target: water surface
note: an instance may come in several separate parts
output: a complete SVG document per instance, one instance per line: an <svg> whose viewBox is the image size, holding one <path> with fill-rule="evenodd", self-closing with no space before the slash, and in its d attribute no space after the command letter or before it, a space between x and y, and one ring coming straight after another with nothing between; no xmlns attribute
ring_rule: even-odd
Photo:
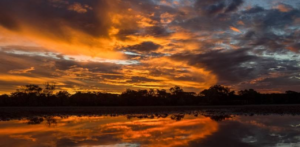
<svg viewBox="0 0 300 147"><path fill-rule="evenodd" d="M271 114L273 115L256 115L252 116L236 115L213 115L195 114L171 113L169 114L142 114L87 116L78 116L74 115L66 116L60 115L42 116L38 116L27 118L13 119L6 121L0 121L0 146L7 147L25 147L72 146L123 147L136 147L140 146L151 147L166 146L187 147L185 146L197 147L201 146L208 147L216 147L221 146L232 147L236 146L249 147L277 147L300 146L300 116Z"/></svg>

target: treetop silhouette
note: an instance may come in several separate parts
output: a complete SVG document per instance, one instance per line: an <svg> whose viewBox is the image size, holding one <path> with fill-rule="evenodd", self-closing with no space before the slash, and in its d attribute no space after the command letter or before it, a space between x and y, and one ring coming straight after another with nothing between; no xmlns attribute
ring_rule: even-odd
<svg viewBox="0 0 300 147"><path fill-rule="evenodd" d="M234 105L257 104L293 104L300 103L300 93L292 91L286 91L286 93L278 94L262 94L252 89L247 89L238 91L238 95L228 87L221 85L215 85L207 89L205 89L198 94L191 92L186 92L178 86L171 87L168 91L164 89L136 90L127 89L127 90L120 94L116 94L97 92L83 92L79 91L74 94L71 94L66 91L59 91L54 93L56 87L55 83L46 83L43 89L38 85L32 84L26 85L17 90L9 95L5 94L0 96L0 106L186 106L209 105Z"/></svg>

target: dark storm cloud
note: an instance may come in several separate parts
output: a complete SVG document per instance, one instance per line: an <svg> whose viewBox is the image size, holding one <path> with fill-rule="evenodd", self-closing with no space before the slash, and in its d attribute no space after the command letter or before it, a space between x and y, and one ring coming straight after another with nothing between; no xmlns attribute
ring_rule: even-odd
<svg viewBox="0 0 300 147"><path fill-rule="evenodd" d="M195 66L203 67L206 69L210 70L215 74L217 74L220 79L220 81L238 82L244 80L247 78L252 77L251 72L253 72L255 68L249 67L241 67L241 64L244 63L257 60L257 57L250 55L246 54L249 49L241 49L239 50L231 51L229 52L213 51L203 54L194 55L192 54L180 55L175 55L170 58L172 58L176 60L184 60L188 61L188 64Z"/></svg>
<svg viewBox="0 0 300 147"><path fill-rule="evenodd" d="M253 14L265 11L265 9L259 6L254 6L256 7L253 7L250 9L243 12L250 14Z"/></svg>
<svg viewBox="0 0 300 147"><path fill-rule="evenodd" d="M254 27L259 30L268 30L272 28L282 28L293 23L294 19L295 18L300 17L300 11L298 10L293 10L289 12L282 12L276 9L274 11L274 9L272 10L266 10L264 11L264 15L256 15L248 20L249 21L255 24ZM249 11L251 11L250 9Z"/></svg>
<svg viewBox="0 0 300 147"><path fill-rule="evenodd" d="M267 9L257 6L251 8L243 11L236 11L238 7L242 5L242 1L233 1L233 2L214 0L216 1L197 1L195 8L200 7L202 11L207 10L203 8L209 8L214 11L209 11L204 15L198 15L187 20L183 21L178 20L172 24L174 25L178 25L191 31L208 31L213 32L224 31L228 30L231 26L235 26L239 20L243 25L240 24L239 28L242 28L246 33L241 32L241 34L237 35L227 34L223 34L221 39L224 40L228 38L232 38L236 41L238 41L240 46L248 47L253 48L260 46L264 47L270 50L276 51L281 51L286 50L287 52L287 47L291 46L290 51L294 45L287 45L287 43L294 41L299 39L299 35L297 35L297 26L295 23L300 17L300 10L296 8L288 7L291 9L288 11L284 11L277 9ZM232 5L231 9L233 13L227 14L225 10L226 4ZM214 14L214 16L210 16L209 14ZM214 44L215 42L210 43Z"/></svg>
<svg viewBox="0 0 300 147"><path fill-rule="evenodd" d="M198 0L195 2L194 11L199 14L189 19L178 17L177 18L176 22L172 23L175 25L178 25L191 31L201 31L199 30L208 31L221 31L226 30L236 22L236 21L240 16L236 14L239 7L243 4L243 0L216 0L208 1Z"/></svg>
<svg viewBox="0 0 300 147"><path fill-rule="evenodd" d="M65 32L64 28L66 25L70 27L84 32L90 35L99 37L100 36L107 36L110 21L107 17L107 12L108 4L103 0L99 1L89 0L74 0L70 1L56 0L45 0L41 1L37 0L28 0L30 1L16 0L13 1L9 0L0 0L0 24L5 27L9 29L14 30L19 29L19 24L23 24L30 25L35 28L44 30L49 34L54 35L51 37L57 37L68 40L70 37L68 32ZM73 11L68 8L71 6L75 4ZM76 10L80 12L86 12L84 13L78 13ZM98 6L102 7L96 9Z"/></svg>
<svg viewBox="0 0 300 147"><path fill-rule="evenodd" d="M188 29L191 31L200 31L198 30L207 31L218 31L228 29L231 24L231 21L225 20L227 19L222 19L223 16L215 17L206 17L199 16L192 18L183 22L180 22L176 24L182 27Z"/></svg>
<svg viewBox="0 0 300 147"><path fill-rule="evenodd" d="M283 29L288 26L292 26L295 19L300 17L300 10L298 9L291 9L293 10L287 12L283 12L277 9L266 9L259 7L254 7L250 9L242 12L241 14L241 18L245 23L247 27L253 28L257 31L262 31L266 32L271 30L272 29L276 28Z"/></svg>
<svg viewBox="0 0 300 147"><path fill-rule="evenodd" d="M159 4L163 1L152 0L31 0L0 0L0 26L22 36L28 37L32 35L37 44L44 43L48 46L48 41L54 41L49 44L49 48L53 45L57 54L42 48L32 48L16 46L1 47L3 51L0 68L2 73L17 73L31 77L61 77L68 74L84 80L116 80L124 79L132 83L143 82L155 82L155 80L141 76L133 75L126 77L134 69L149 71L150 76L164 77L168 80L205 82L201 77L195 77L191 70L179 67L174 68L170 65L155 65L158 63L144 63L156 58L172 58L178 67L181 63L188 63L188 65L210 71L218 77L218 83L231 85L250 81L264 76L265 77L256 83L258 88L265 83L284 83L279 78L286 79L297 76L291 72L299 72L299 59L296 57L300 49L299 41L300 37L299 28L300 12L299 8L280 3L280 6L266 7L252 5L250 9L244 0L201 0L181 1L176 4L171 1L167 4ZM107 49L113 52L128 51L126 55L117 58L118 62L124 59L137 61L139 64L127 66L113 63L83 62L67 57L75 54L90 55L103 54L105 61ZM268 77L272 72L284 74L278 77ZM294 79L295 83L287 80L292 85L297 85L298 80ZM21 56L20 52L31 52ZM64 43L72 46L66 49ZM130 69L129 73L125 73L125 69ZM115 57L115 53L108 58ZM279 56L286 59L277 59ZM37 55L41 52L45 52L41 55ZM291 62L286 58L291 58Z"/></svg>
<svg viewBox="0 0 300 147"><path fill-rule="evenodd" d="M170 34L165 27L159 26L154 26L150 27L147 27L146 30L146 34L158 37L162 37L170 35Z"/></svg>
<svg viewBox="0 0 300 147"><path fill-rule="evenodd" d="M245 34L245 36L246 42L250 44L250 45L254 47L259 46L265 46L265 48L278 52L283 50L287 50L285 49L286 45L283 43L289 39L288 36L285 36L277 35L272 32L267 32L269 31L264 32L260 32L256 33L252 31L250 31ZM248 40L250 37L251 41L247 40L248 37Z"/></svg>
<svg viewBox="0 0 300 147"><path fill-rule="evenodd" d="M227 13L232 12L238 9L238 8L242 3L243 5L243 0L212 0L208 1L202 0L197 0L195 3L195 9L200 12L205 14L206 15L215 15L221 13Z"/></svg>
<svg viewBox="0 0 300 147"><path fill-rule="evenodd" d="M3 12L3 10L0 10L0 25L10 30L18 30L19 28L19 26L17 22L12 18Z"/></svg>
<svg viewBox="0 0 300 147"><path fill-rule="evenodd" d="M279 88L282 87L286 85L289 85L291 87L295 86L299 87L297 86L300 86L300 81L299 77L300 78L299 74L294 74L294 77L287 76L276 78L268 78L260 82L263 83L271 83L276 85L278 89ZM298 89L295 87L294 90ZM298 71L299 73L299 70Z"/></svg>
<svg viewBox="0 0 300 147"><path fill-rule="evenodd" d="M225 11L225 13L232 12L232 11L236 11L240 5L242 5L244 1L242 0L233 0L228 6Z"/></svg>
<svg viewBox="0 0 300 147"><path fill-rule="evenodd" d="M133 76L135 77L131 77L131 79L127 81L125 81L130 83L133 82L131 83L145 82L156 82L160 80L158 80L150 79L145 77Z"/></svg>
<svg viewBox="0 0 300 147"><path fill-rule="evenodd" d="M269 70L276 70L282 72L286 72L290 74L293 72L299 72L300 68L297 64L297 61L283 60L276 60L271 58L261 57L249 54L250 49L237 49L239 50L225 51L211 51L206 53L200 54L179 54L171 56L172 59L182 61L187 61L190 65L198 67L202 67L206 69L211 71L218 76L220 84L226 84L230 85L260 77L260 76L267 75L272 71ZM283 66L285 68L279 68Z"/></svg>
<svg viewBox="0 0 300 147"><path fill-rule="evenodd" d="M295 91L299 91L300 83L300 78L298 73L300 72L299 70L294 73L288 74L287 76L277 77L270 77L254 83L241 83L239 86L240 89L245 89L252 88L261 90L265 91L269 93L271 92L284 91L282 92L289 90Z"/></svg>
<svg viewBox="0 0 300 147"><path fill-rule="evenodd" d="M251 48L253 52L261 55L264 53L272 54L275 53L279 53L283 55L290 51L298 53L296 42L300 39L299 35L296 22L300 17L300 10L296 8L288 7L289 9L288 11L284 11L279 9L267 9L257 6L250 9L242 11L239 13L233 14L233 18L238 18L231 22L237 21L241 21L242 25L238 27L245 29L244 32L239 35L231 36L235 40L239 43L236 44L242 47L246 47ZM263 52L260 52L254 48L261 48Z"/></svg>
<svg viewBox="0 0 300 147"><path fill-rule="evenodd" d="M135 45L127 47L128 48L131 50L141 52L147 52L154 51L160 48L161 46L152 42L148 41L149 42L143 42L140 44Z"/></svg>

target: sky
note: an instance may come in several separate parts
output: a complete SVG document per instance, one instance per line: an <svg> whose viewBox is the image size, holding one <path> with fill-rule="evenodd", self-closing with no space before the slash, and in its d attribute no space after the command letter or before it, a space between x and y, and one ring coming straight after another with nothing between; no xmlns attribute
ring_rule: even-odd
<svg viewBox="0 0 300 147"><path fill-rule="evenodd" d="M9 93L23 85L30 84L37 84L42 85L48 82L54 82L59 90L66 90L70 92L81 91L93 91L119 93L127 89L167 89L176 85L187 91L199 92L216 84L226 85L235 90L252 88L261 92L283 92L287 90L300 91L300 1L296 0L25 0L0 0L0 93Z"/></svg>

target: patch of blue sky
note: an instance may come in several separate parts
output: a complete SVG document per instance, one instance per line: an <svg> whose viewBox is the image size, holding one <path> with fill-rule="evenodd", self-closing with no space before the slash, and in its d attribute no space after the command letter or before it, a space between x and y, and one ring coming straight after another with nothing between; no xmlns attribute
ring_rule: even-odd
<svg viewBox="0 0 300 147"><path fill-rule="evenodd" d="M134 52L127 51L122 52L127 55L142 55Z"/></svg>
<svg viewBox="0 0 300 147"><path fill-rule="evenodd" d="M65 61L66 60L72 60L80 62L99 62L112 63L126 65L137 64L141 63L139 61L135 60L119 60L105 59L94 57L79 55L80 56L72 55L63 55ZM30 51L12 50L2 50L0 47L0 51L10 54L22 55L31 56L38 56L50 58L57 59L62 59L58 56L60 56L60 54L51 52L42 52Z"/></svg>
<svg viewBox="0 0 300 147"><path fill-rule="evenodd" d="M60 55L55 53L49 52L42 52L30 51L14 50L3 50L5 51L1 50L6 53L20 55L35 56L49 57L52 58L59 59L58 55Z"/></svg>
<svg viewBox="0 0 300 147"><path fill-rule="evenodd" d="M244 4L244 6L258 6L268 9L272 8L277 5L281 3L284 4L289 5L293 7L294 6L298 6L299 8L300 4L300 1L296 0L246 0Z"/></svg>
<svg viewBox="0 0 300 147"><path fill-rule="evenodd" d="M140 62L136 60L126 60L110 59L105 59L97 57L93 57L81 55L65 55L65 58L80 62L92 62L107 63L111 63L125 65L139 64Z"/></svg>
<svg viewBox="0 0 300 147"><path fill-rule="evenodd" d="M263 54L257 54L250 52L248 53L251 55L253 55L261 57L265 57L272 58L278 60L294 60L299 61L298 67L300 64L300 57L298 56L299 55L291 51L289 51L281 53L273 53L271 54L265 51L263 52L261 53Z"/></svg>

